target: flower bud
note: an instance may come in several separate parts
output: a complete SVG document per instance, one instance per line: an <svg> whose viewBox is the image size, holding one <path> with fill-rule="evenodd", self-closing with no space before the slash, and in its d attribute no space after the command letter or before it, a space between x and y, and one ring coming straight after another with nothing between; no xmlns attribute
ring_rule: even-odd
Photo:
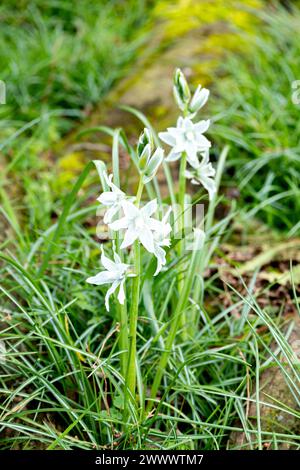
<svg viewBox="0 0 300 470"><path fill-rule="evenodd" d="M138 163L138 167L141 172L143 172L147 166L149 160L151 155L151 147L150 143L147 143L143 149L142 153L139 156Z"/></svg>
<svg viewBox="0 0 300 470"><path fill-rule="evenodd" d="M145 128L143 132L141 134L137 145L137 149L138 157L142 157L141 156L146 146L149 145L150 149L150 154L153 150L154 145L153 142L153 137L151 131L147 128Z"/></svg>
<svg viewBox="0 0 300 470"><path fill-rule="evenodd" d="M191 96L189 87L187 82L183 73L180 69L176 69L174 77L174 84L173 91L176 102L181 110L185 110L190 100Z"/></svg>
<svg viewBox="0 0 300 470"><path fill-rule="evenodd" d="M199 85L196 90L189 105L188 109L190 113L195 114L205 105L208 99L209 95L209 90L205 88L201 88L201 85Z"/></svg>
<svg viewBox="0 0 300 470"><path fill-rule="evenodd" d="M143 179L143 183L145 184L152 180L156 173L160 164L161 164L164 156L164 150L160 147L156 149L156 150L152 156L148 161L144 174Z"/></svg>

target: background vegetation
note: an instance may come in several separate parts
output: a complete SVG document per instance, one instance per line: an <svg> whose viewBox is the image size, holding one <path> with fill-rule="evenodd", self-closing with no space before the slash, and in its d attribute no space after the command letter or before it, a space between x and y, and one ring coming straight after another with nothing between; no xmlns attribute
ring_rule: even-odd
<svg viewBox="0 0 300 470"><path fill-rule="evenodd" d="M250 20L237 8L222 10L222 25L228 14L235 25L230 33L235 39L220 56L220 39L217 33L205 54L213 58L206 79L211 81L212 97L207 113L214 116L211 138L218 150L229 142L230 148L217 217L224 222L222 238L215 237L216 251L204 280L205 300L198 309L199 329L194 337L184 341L179 338L170 360L155 412L145 420L141 411L132 410L133 425L128 433L123 433L116 318L114 309L108 314L104 308L104 291L87 286L85 279L99 264L99 240L95 238L95 197L99 191L97 176L92 172L79 182L72 197L71 189L78 167L76 157L63 162L58 179L56 148L62 146L62 136L86 123L99 102L101 107L109 91L134 69L137 58L142 58L148 40L156 40L157 28L164 31L166 42L183 41L186 31L176 31L177 15L162 2L121 1L63 2L41 0L37 2L2 2L0 8L1 79L7 82L8 104L0 107L1 284L0 425L1 449L150 448L176 449L265 448L299 448L299 368L296 356L299 333L299 226L299 108L291 102L291 82L300 77L299 52L300 13L296 8L291 12L275 4L249 3L257 9ZM144 397L151 383L163 345L153 329L154 312L158 319L158 327L167 328L175 299L171 299L172 279L180 264L175 262L163 275L145 283L139 314L139 399L142 410ZM220 26L220 6L217 0L206 21ZM67 215L57 240L51 239L63 209ZM189 30L197 29L204 2L200 1ZM39 270L50 247L51 257L43 273ZM177 2L188 14L190 2ZM157 56L164 51L163 42L155 52ZM169 28L160 27L167 15ZM72 181L61 176L71 171ZM199 70L195 70L194 81L198 80ZM155 292L155 302L151 302L151 292ZM157 107L155 117L160 125Z"/></svg>

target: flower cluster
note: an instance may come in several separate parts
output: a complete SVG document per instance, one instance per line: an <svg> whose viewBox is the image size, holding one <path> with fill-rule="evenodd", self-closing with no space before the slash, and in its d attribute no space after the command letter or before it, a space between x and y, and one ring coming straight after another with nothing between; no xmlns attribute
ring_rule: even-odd
<svg viewBox="0 0 300 470"><path fill-rule="evenodd" d="M170 162L185 158L190 167L182 171L183 178L189 178L193 184L201 184L208 192L211 200L216 192L216 185L214 179L215 171L209 160L209 151L211 143L204 134L209 129L210 120L201 120L195 124L192 120L207 101L209 94L208 90L199 86L192 97L188 84L182 72L178 69L175 73L174 82L174 94L176 102L183 113L178 119L176 127L169 127L166 132L159 133L160 140L169 146L171 150L164 161ZM113 231L120 232L124 235L119 249L124 250L138 241L148 252L154 255L157 261L157 267L154 275L158 274L166 263L166 247L170 246L171 225L168 221L170 214L169 209L161 221L154 217L158 210L157 200L153 199L144 206L139 207L141 192L135 197L128 197L113 181L113 175L104 174L104 178L108 189L101 194L98 200L107 209L104 216L104 222ZM125 299L124 284L127 276L132 275L129 265L122 262L119 254L114 251L114 262L106 257L102 248L101 263L107 271L102 271L95 276L87 278L87 282L98 285L112 284L105 297L105 305L109 311L109 296L119 288L117 298L122 305ZM155 150L152 130L145 128L138 141L136 151L136 164L140 177L140 187L142 188L152 180L164 158L164 150L158 146Z"/></svg>
<svg viewBox="0 0 300 470"><path fill-rule="evenodd" d="M177 126L168 128L166 132L160 132L159 136L161 140L172 148L165 161L175 161L185 155L191 169L186 171L185 176L190 179L193 184L202 184L204 188L208 191L210 200L216 192L216 187L214 179L215 173L214 169L209 161L209 150L211 146L211 142L203 135L208 129L210 124L210 120L202 120L196 123L192 121L196 114L206 103L209 95L209 91L199 85L192 99L190 89L182 72L178 69L175 73L174 84L174 95L179 108L184 112L184 117L179 117L177 121Z"/></svg>
<svg viewBox="0 0 300 470"><path fill-rule="evenodd" d="M124 231L124 236L120 247L123 251L137 241L150 253L157 258L157 267L154 275L158 274L166 263L166 254L164 248L170 246L171 225L168 221L170 209L161 221L153 217L158 210L157 200L153 199L144 206L140 208L134 197L129 197L117 186L113 182L113 175L104 174L104 178L109 190L102 193L97 200L107 208L103 219L110 229L117 232ZM109 298L119 287L118 300L122 305L125 299L124 284L126 277L130 276L130 265L122 263L120 256L114 251L114 262L105 256L102 247L101 263L107 271L101 271L96 275L87 279L89 283L98 285L113 284L108 290L105 299L106 310L109 310ZM145 129L140 137L137 148L138 166L142 184L146 184L154 177L163 158L163 151L159 146L154 152L152 135L149 129Z"/></svg>

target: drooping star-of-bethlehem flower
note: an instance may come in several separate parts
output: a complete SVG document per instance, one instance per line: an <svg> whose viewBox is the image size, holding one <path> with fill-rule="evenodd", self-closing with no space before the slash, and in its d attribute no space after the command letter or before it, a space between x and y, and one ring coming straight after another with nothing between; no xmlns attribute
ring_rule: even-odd
<svg viewBox="0 0 300 470"><path fill-rule="evenodd" d="M108 176L104 172L104 177L108 186L112 191L106 191L101 194L97 200L102 204L108 208L104 216L103 220L105 224L112 222L114 216L118 214L121 208L121 203L127 198L126 194L122 191L112 182L113 176L112 174Z"/></svg>
<svg viewBox="0 0 300 470"><path fill-rule="evenodd" d="M124 304L125 297L124 286L126 275L131 276L133 275L128 273L130 265L123 263L122 262L118 254L114 251L114 261L105 256L104 252L103 247L101 247L102 253L101 258L101 262L105 270L100 272L94 276L88 278L86 281L91 284L99 285L112 284L108 290L105 297L105 305L108 312L109 310L109 298L116 290L119 286L119 292L117 297L120 304Z"/></svg>
<svg viewBox="0 0 300 470"><path fill-rule="evenodd" d="M209 195L209 199L211 200L216 192L216 184L214 178L216 172L212 165L209 161L209 152L207 151L202 153L202 160L198 161L197 164L190 169L185 171L185 176L190 179L192 184L198 185L202 184L204 188L208 191Z"/></svg>

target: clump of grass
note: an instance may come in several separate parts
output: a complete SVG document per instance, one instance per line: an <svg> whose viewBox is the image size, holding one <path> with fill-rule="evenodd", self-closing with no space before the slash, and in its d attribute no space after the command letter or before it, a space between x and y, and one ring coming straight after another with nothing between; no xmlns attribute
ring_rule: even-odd
<svg viewBox="0 0 300 470"><path fill-rule="evenodd" d="M141 41L139 31L147 19L147 2L132 0L125 2L100 0L93 2L84 1L73 4L67 1L59 2L48 0L35 2L2 2L0 7L1 25L0 39L1 69L1 79L7 84L7 105L0 108L1 123L1 137L11 134L13 129L19 129L20 125L52 113L52 118L47 127L47 136L51 143L61 134L70 129L73 120L84 115L94 103L98 103L117 80L123 76ZM2 118L7 119L4 127Z"/></svg>
<svg viewBox="0 0 300 470"><path fill-rule="evenodd" d="M299 60L299 28L300 10L293 6L289 11L278 5L269 13L257 12L260 25L255 35L238 34L246 52L239 54L228 53L221 67L222 77L216 81L216 92L221 99L216 100L215 112L219 113L214 128L217 142L232 142L231 158L228 167L228 177L227 182L230 187L238 185L241 192L241 207L247 207L252 215L259 216L270 225L278 229L290 230L294 234L299 232L299 184L300 170L299 147L299 104L293 103L293 82L299 79L300 73Z"/></svg>
<svg viewBox="0 0 300 470"><path fill-rule="evenodd" d="M198 264L200 287L191 285L184 303L180 299L180 293L186 295L186 289L181 290L181 278L191 274L193 255L174 249L164 272L154 278L146 256L141 274L141 297L138 304L138 318L136 334L136 386L133 390L125 421L123 412L126 399L126 378L122 375L119 314L117 303L112 303L110 311L105 310L104 289L93 289L84 281L98 263L99 244L89 233L87 217L95 212L95 206L86 203L98 192L98 185L83 186L93 166L90 162L63 203L63 212L56 223L34 235L29 226L20 228L13 205L3 188L5 204L2 210L14 235L8 245L7 239L1 244L0 264L1 278L0 295L2 319L1 325L0 386L1 399L0 416L1 448L6 449L27 449L39 447L45 449L217 449L226 448L231 431L245 432L247 446L261 449L265 444L275 449L286 443L298 447L299 435L291 429L265 430L261 424L259 411L264 404L259 385L260 372L277 364L295 397L299 397L299 375L287 336L281 332L281 318L271 319L258 304L253 289L255 278L246 286L247 296L242 296L233 290L232 303L227 309L218 301L214 313L200 295L204 288L207 298L218 299L218 294L224 290L216 275L201 279L202 270L206 265L213 249L218 248L225 229L229 238L232 213L214 225L214 208L218 201L214 199L205 221L208 237L204 259ZM179 303L187 324L176 323L177 332L171 345L166 341ZM114 163L118 160L118 144L125 145L131 155L131 150L120 131L113 134ZM298 412L278 402L266 405L286 416L298 416ZM256 421L249 417L245 405L249 402L256 403ZM155 381L163 359L164 371L159 381ZM127 304L130 313L135 299L128 295ZM32 193L36 200L32 212L38 206L39 194ZM150 395L150 388L154 381L155 394ZM145 406L151 396L151 406L147 411ZM251 391L251 383L256 380L256 387ZM270 346L273 340L276 345L275 351ZM224 153L220 161L222 167L225 158ZM204 194L195 195L195 202ZM294 289L296 308L298 303Z"/></svg>

